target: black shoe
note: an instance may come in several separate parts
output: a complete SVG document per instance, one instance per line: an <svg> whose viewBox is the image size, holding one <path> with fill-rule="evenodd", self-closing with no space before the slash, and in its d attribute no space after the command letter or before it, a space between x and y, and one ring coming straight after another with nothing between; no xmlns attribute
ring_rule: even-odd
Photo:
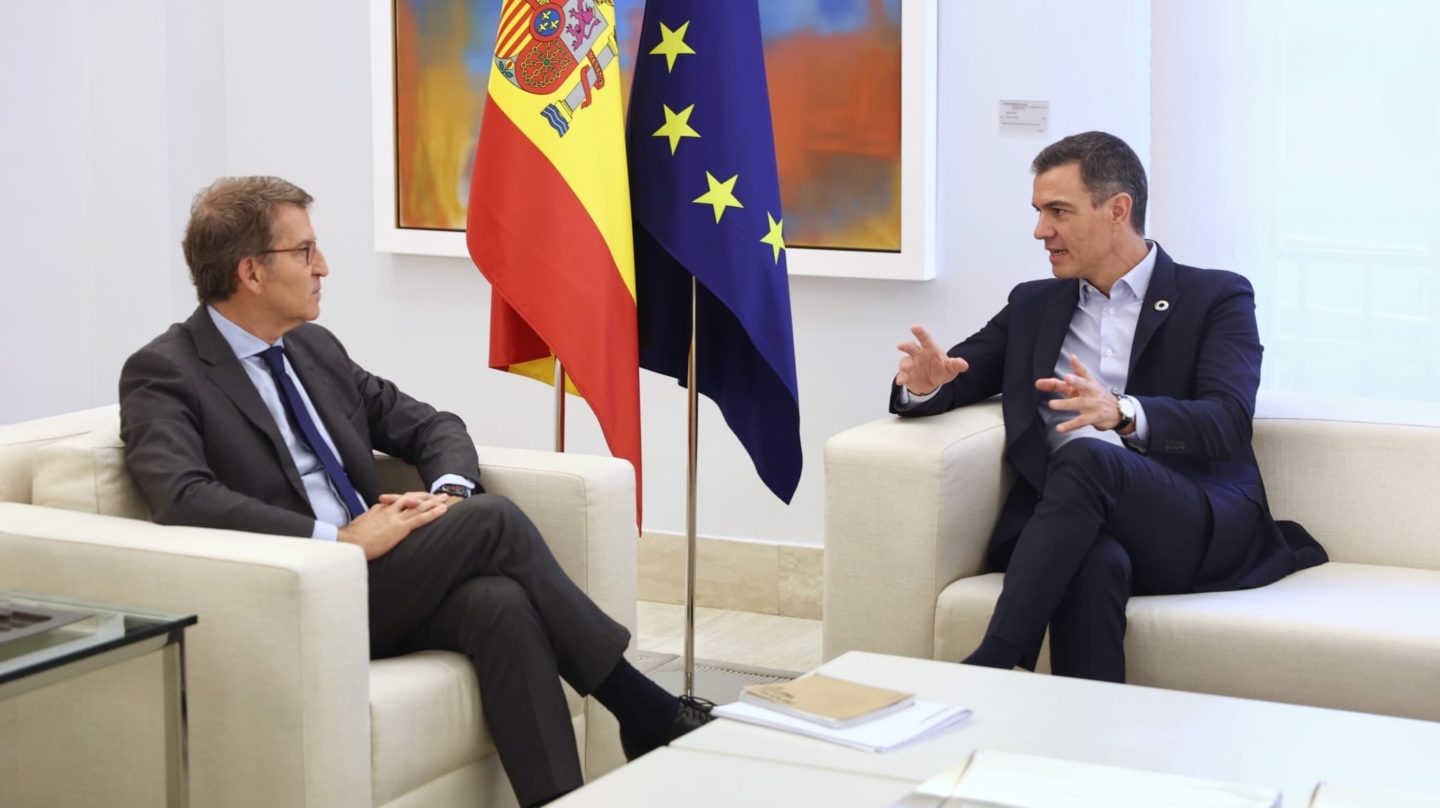
<svg viewBox="0 0 1440 808"><path fill-rule="evenodd" d="M631 740L622 729L621 734L622 748L628 762L632 761L660 746L667 745L684 735L714 720L712 712L715 705L707 700L693 697L679 696L680 708L675 718L658 743L646 744Z"/></svg>

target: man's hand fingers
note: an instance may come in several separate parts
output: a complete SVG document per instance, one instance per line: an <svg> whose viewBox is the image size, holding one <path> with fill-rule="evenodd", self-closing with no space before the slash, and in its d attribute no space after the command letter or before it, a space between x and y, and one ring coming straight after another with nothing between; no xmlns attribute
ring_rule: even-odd
<svg viewBox="0 0 1440 808"><path fill-rule="evenodd" d="M1089 412L1082 412L1075 417L1057 425L1056 431L1060 433L1067 433L1095 423L1095 418L1093 413Z"/></svg>
<svg viewBox="0 0 1440 808"><path fill-rule="evenodd" d="M1059 379L1049 378L1043 378L1036 381L1036 388L1042 391L1053 393L1061 392L1063 388L1067 386L1065 382Z"/></svg>
<svg viewBox="0 0 1440 808"><path fill-rule="evenodd" d="M1086 380L1093 380L1087 368L1081 361L1077 355L1070 356L1072 367L1077 375Z"/></svg>
<svg viewBox="0 0 1440 808"><path fill-rule="evenodd" d="M913 369L914 365L914 360L908 356L900 360L899 365L899 369L902 371L909 371Z"/></svg>
<svg viewBox="0 0 1440 808"><path fill-rule="evenodd" d="M1084 399L1078 398L1053 399L1047 403L1052 410L1082 411L1086 404Z"/></svg>
<svg viewBox="0 0 1440 808"><path fill-rule="evenodd" d="M921 347L927 348L933 346L933 340L926 329L919 325L912 325L911 331Z"/></svg>
<svg viewBox="0 0 1440 808"><path fill-rule="evenodd" d="M895 378L895 385L903 386L909 381L909 374L904 371L900 371Z"/></svg>
<svg viewBox="0 0 1440 808"><path fill-rule="evenodd" d="M922 349L920 345L912 341L908 341L897 344L897 349L913 357L920 353Z"/></svg>
<svg viewBox="0 0 1440 808"><path fill-rule="evenodd" d="M427 507L411 509L407 511L404 517L409 524L411 530L429 523L443 515L447 512L448 506L442 502L427 503Z"/></svg>
<svg viewBox="0 0 1440 808"><path fill-rule="evenodd" d="M958 374L963 373L968 370L969 365L963 358L957 357L946 357L945 362L946 370L951 373Z"/></svg>

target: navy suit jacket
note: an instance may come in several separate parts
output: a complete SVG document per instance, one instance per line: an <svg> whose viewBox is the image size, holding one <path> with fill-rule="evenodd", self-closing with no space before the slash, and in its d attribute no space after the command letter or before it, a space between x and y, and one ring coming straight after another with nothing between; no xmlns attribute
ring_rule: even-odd
<svg viewBox="0 0 1440 808"><path fill-rule="evenodd" d="M1252 285L1242 276L1222 270L1204 270L1175 263L1157 243L1157 260L1135 332L1125 392L1142 403L1149 427L1148 457L1197 481L1207 493L1213 512L1213 534L1195 584L1196 592L1260 587L1328 559L1319 544L1296 523L1273 521L1251 444L1252 424L1263 349L1259 340ZM1021 477L1007 498L992 541L991 561L1001 569L1039 500L1048 470L1048 447L1035 380L1052 376L1079 297L1079 280L1051 279L1022 283L1012 291L1007 305L983 329L948 352L969 362L969 369L924 403L901 410L897 406L900 387L892 388L891 411L905 417L932 415L1002 394L1007 458ZM1253 520L1254 506L1262 509L1258 525Z"/></svg>

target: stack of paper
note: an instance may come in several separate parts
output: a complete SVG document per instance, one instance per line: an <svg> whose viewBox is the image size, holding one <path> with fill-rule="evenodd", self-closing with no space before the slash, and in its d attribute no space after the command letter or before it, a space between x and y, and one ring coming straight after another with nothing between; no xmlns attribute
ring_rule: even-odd
<svg viewBox="0 0 1440 808"><path fill-rule="evenodd" d="M1310 808L1440 808L1440 794L1424 795L1322 783L1317 789L1310 804Z"/></svg>
<svg viewBox="0 0 1440 808"><path fill-rule="evenodd" d="M1159 805L1180 808L1278 808L1282 799L1278 790L1121 768L984 750L975 752L968 762L955 765L925 783L893 808L1105 808L1154 808Z"/></svg>
<svg viewBox="0 0 1440 808"><path fill-rule="evenodd" d="M964 722L972 715L970 710L952 706L918 701L908 707L875 720L844 728L832 728L801 718L789 716L764 707L739 702L715 708L714 713L722 717L800 734L868 751L884 752L933 735Z"/></svg>

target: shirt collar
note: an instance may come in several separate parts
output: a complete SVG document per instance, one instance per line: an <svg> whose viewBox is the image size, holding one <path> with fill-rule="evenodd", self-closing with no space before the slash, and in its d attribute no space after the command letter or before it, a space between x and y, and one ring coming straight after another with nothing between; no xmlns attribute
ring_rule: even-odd
<svg viewBox="0 0 1440 808"><path fill-rule="evenodd" d="M1143 301L1148 290L1149 285L1157 259L1157 252L1155 242L1147 240L1148 252L1143 259L1116 282L1116 286L1123 284L1127 286L1134 296L1136 300ZM1098 292L1088 281L1080 280L1082 299L1086 299L1092 292L1098 295ZM1112 296L1115 291L1112 286Z"/></svg>
<svg viewBox="0 0 1440 808"><path fill-rule="evenodd" d="M271 346L222 315L212 306L207 306L207 310L213 322L237 357L242 360L262 353ZM278 346L283 346L283 337L274 342Z"/></svg>

